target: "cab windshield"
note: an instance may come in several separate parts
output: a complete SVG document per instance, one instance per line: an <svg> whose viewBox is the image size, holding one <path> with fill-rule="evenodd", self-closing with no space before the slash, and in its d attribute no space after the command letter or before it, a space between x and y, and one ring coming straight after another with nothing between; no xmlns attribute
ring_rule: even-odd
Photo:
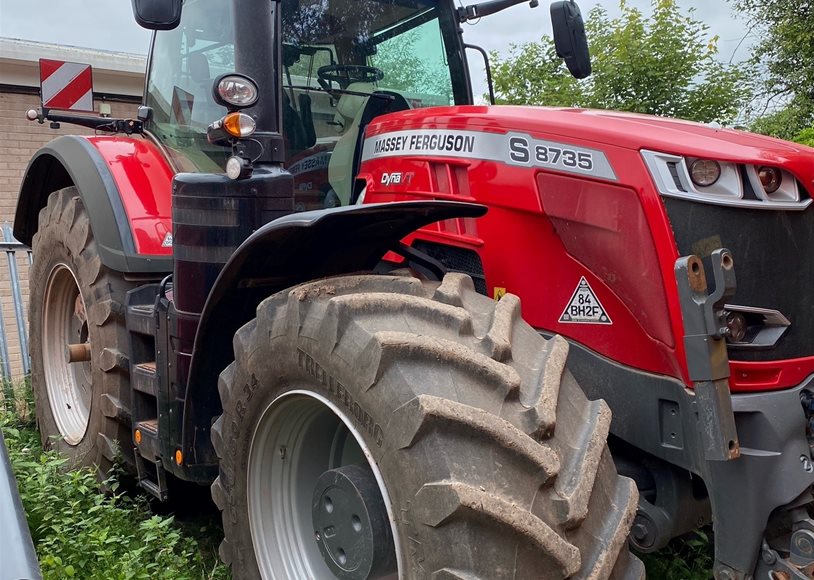
<svg viewBox="0 0 814 580"><path fill-rule="evenodd" d="M286 0L282 1L282 44L283 130L289 167L309 157L322 155L324 166L340 139L353 129L372 92L396 93L410 108L463 103L469 98L462 63L455 60L451 76L449 58L460 59L451 9L438 0ZM151 132L167 147L179 171L222 172L229 150L206 143L206 126L226 114L225 109L212 101L212 81L219 75L234 71L234 32L231 3L220 0L185 0L180 25L176 30L159 32L155 36L145 100L152 109ZM326 193L330 186L326 175L323 182L300 186ZM320 164L312 160L309 170Z"/></svg>

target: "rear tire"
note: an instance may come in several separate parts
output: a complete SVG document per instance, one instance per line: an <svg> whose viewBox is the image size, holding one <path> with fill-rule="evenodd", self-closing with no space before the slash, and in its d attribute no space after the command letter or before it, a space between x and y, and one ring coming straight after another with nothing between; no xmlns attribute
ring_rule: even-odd
<svg viewBox="0 0 814 580"><path fill-rule="evenodd" d="M235 362L222 373L219 388L224 412L213 425L212 439L220 460L220 474L212 486L213 499L222 511L225 537L219 553L237 578L365 578L364 568L338 574L322 562L316 540L323 535L311 525L320 505L311 495L320 471L349 465L345 452L374 475L388 513L400 578L466 579L575 578L643 578L641 563L627 552L627 534L636 509L638 495L632 481L618 476L606 444L611 412L603 401L588 401L565 366L569 343L559 337L547 341L521 320L519 300L510 294L497 303L476 293L469 277L450 273L441 284L400 276L351 276L310 283L273 295L257 308L257 318L240 329L234 338Z"/></svg>
<svg viewBox="0 0 814 580"><path fill-rule="evenodd" d="M30 304L32 387L35 395L37 419L44 448L55 448L70 459L69 467L97 466L100 480L106 479L115 461L120 444L125 462L133 463L130 427L130 409L128 340L123 308L125 293L136 285L124 280L122 274L108 269L102 264L87 212L76 187L68 187L50 194L46 207L40 211L38 229L32 244L34 258L30 273ZM68 363L65 350L67 343L90 342L91 361Z"/></svg>

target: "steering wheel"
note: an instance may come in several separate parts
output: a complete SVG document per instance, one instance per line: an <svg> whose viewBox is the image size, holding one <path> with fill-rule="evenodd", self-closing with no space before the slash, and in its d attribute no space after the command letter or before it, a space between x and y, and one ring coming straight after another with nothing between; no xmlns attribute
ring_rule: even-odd
<svg viewBox="0 0 814 580"><path fill-rule="evenodd" d="M328 92L331 92L331 83L336 82L341 89L346 89L350 84L359 82L366 83L374 83L380 81L384 78L384 72L380 69L374 67L362 65L346 65L334 64L320 67L317 72L319 85Z"/></svg>

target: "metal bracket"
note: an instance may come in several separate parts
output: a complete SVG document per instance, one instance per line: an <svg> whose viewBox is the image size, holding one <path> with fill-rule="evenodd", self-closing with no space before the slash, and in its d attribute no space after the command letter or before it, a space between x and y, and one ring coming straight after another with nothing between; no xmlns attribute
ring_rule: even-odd
<svg viewBox="0 0 814 580"><path fill-rule="evenodd" d="M50 128L57 130L62 122L90 128L95 130L116 133L124 133L128 135L135 133L141 134L143 130L142 120L122 119L88 115L81 115L66 113L54 113L49 109L43 107L39 110L30 110L27 114L28 119L43 124L46 120L50 122Z"/></svg>
<svg viewBox="0 0 814 580"><path fill-rule="evenodd" d="M734 295L736 287L733 258L728 249L718 249L711 256L715 285L714 291L709 293L704 267L701 259L693 255L677 259L675 270L685 330L684 340L689 374L692 381L713 381L729 377L729 367L725 339L727 332L724 310L725 301Z"/></svg>
<svg viewBox="0 0 814 580"><path fill-rule="evenodd" d="M689 378L695 383L696 403L699 430L704 449L705 459L713 461L726 461L740 456L739 446L732 407L728 381L730 373L725 337L728 331L725 319L724 303L735 294L736 282L732 253L726 249L718 249L712 253L711 258L715 287L710 293L702 260L694 255L679 258L676 262L675 271L684 325L684 341Z"/></svg>

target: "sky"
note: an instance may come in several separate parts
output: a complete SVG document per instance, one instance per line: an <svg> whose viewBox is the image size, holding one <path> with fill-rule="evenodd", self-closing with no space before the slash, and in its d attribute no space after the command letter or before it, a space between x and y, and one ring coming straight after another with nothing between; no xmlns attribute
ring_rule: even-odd
<svg viewBox="0 0 814 580"><path fill-rule="evenodd" d="M116 51L146 54L149 47L150 33L137 25L132 17L130 0L0 0L0 37L16 38ZM539 7L532 9L524 3L483 19L475 24L465 26L465 39L470 43L478 44L489 50L497 50L505 54L512 43L518 44L536 41L544 34L550 34L551 28L547 7L550 0L542 0ZM747 35L746 25L737 19L728 0L677 0L682 9L695 8L695 17L710 26L710 36L719 35L720 59L727 61L732 58L737 61L748 57L751 37ZM485 82L476 80L483 73L476 54L471 56L476 95L485 92ZM619 14L619 0L605 0L604 4L612 17ZM650 0L628 0L630 4L650 14ZM591 8L597 4L597 0L578 0L583 13L586 17Z"/></svg>

